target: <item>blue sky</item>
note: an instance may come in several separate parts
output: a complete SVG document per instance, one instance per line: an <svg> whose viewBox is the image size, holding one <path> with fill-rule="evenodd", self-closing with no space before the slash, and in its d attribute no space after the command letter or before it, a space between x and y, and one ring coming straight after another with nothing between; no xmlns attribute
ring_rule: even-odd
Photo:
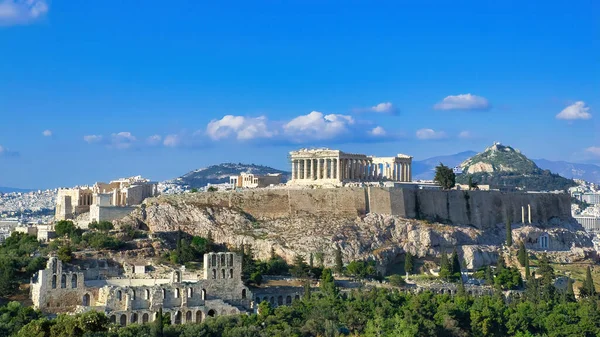
<svg viewBox="0 0 600 337"><path fill-rule="evenodd" d="M350 1L130 1L0 0L0 186L43 188L81 184L139 174L161 181L200 167L223 162L259 163L287 170L287 151L302 147L325 146L375 155L409 154L418 159L470 150L480 151L497 140L520 149L531 158L600 163L600 64L600 4L596 1Z"/></svg>

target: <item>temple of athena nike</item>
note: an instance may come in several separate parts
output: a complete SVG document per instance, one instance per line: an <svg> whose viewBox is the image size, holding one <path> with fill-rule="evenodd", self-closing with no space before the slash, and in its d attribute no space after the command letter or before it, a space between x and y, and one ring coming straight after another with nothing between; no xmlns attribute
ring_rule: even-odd
<svg viewBox="0 0 600 337"><path fill-rule="evenodd" d="M325 149L303 149L290 152L290 156L292 167L289 185L341 185L345 183L389 181L394 182L411 182L411 175L412 156L400 154L393 157L378 157L359 154L346 153L339 150Z"/></svg>

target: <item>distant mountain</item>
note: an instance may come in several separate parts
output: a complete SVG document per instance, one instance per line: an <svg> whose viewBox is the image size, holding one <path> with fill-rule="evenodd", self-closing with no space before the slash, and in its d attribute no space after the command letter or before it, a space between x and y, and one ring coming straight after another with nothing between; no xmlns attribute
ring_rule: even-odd
<svg viewBox="0 0 600 337"><path fill-rule="evenodd" d="M270 173L279 173L283 175L283 181L286 181L291 173L265 166L252 164L232 163L222 163L224 164L214 165L189 172L183 176L164 182L166 184L173 184L181 186L186 186L190 188L199 188L204 187L210 184L228 183L230 176L238 175L243 172L251 173L259 175L264 175Z"/></svg>
<svg viewBox="0 0 600 337"><path fill-rule="evenodd" d="M470 176L474 182L481 184L488 184L497 187L514 187L526 190L563 190L576 185L573 180L562 177L547 170L543 170L519 151L509 146L506 146L499 143L496 143L483 151L466 160L460 165L464 173L456 177L458 183L467 183Z"/></svg>
<svg viewBox="0 0 600 337"><path fill-rule="evenodd" d="M0 186L0 193L10 193L14 192L25 193L30 192L35 190L32 189L24 189L20 188L4 187Z"/></svg>
<svg viewBox="0 0 600 337"><path fill-rule="evenodd" d="M467 159L477 154L477 152L473 151L466 151L451 155L439 156L433 157L419 161L413 161L411 169L413 179L418 180L430 180L434 178L435 172L435 167L441 163L447 166L452 167L458 166L461 163Z"/></svg>
<svg viewBox="0 0 600 337"><path fill-rule="evenodd" d="M534 161L540 168L547 169L566 178L577 179L581 179L593 183L600 184L600 166L592 164L587 164L571 163L563 161L551 161L544 159L535 159Z"/></svg>

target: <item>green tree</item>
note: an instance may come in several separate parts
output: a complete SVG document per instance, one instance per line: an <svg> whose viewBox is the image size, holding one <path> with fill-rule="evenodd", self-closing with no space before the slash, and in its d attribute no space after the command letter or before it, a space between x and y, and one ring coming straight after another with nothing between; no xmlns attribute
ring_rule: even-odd
<svg viewBox="0 0 600 337"><path fill-rule="evenodd" d="M412 274L414 271L414 258L410 252L406 252L405 257L404 265L405 273L410 274Z"/></svg>
<svg viewBox="0 0 600 337"><path fill-rule="evenodd" d="M335 284L335 280L332 273L331 269L327 268L323 270L323 271L320 282L320 288L323 293L324 294L335 297L339 294L339 290Z"/></svg>
<svg viewBox="0 0 600 337"><path fill-rule="evenodd" d="M8 257L0 258L0 297L6 297L13 294L18 288L18 284L16 274L17 265L16 261Z"/></svg>
<svg viewBox="0 0 600 337"><path fill-rule="evenodd" d="M54 228L56 235L61 237L66 236L70 237L71 235L77 231L77 228L72 221L68 220L60 220L55 224Z"/></svg>
<svg viewBox="0 0 600 337"><path fill-rule="evenodd" d="M458 255L456 248L455 248L451 256L451 274L452 279L456 280L461 279L461 267Z"/></svg>
<svg viewBox="0 0 600 337"><path fill-rule="evenodd" d="M582 287L580 287L580 296L583 297L591 297L596 295L595 287L592 276L591 272L591 268L588 266L586 270L586 276L584 281Z"/></svg>
<svg viewBox="0 0 600 337"><path fill-rule="evenodd" d="M156 312L156 317L152 325L152 337L162 337L164 336L163 331L163 314L162 307L159 307L157 314Z"/></svg>
<svg viewBox="0 0 600 337"><path fill-rule="evenodd" d="M512 233L511 222L510 217L507 216L505 227L506 227L506 245L507 247L511 247L513 243L512 237Z"/></svg>
<svg viewBox="0 0 600 337"><path fill-rule="evenodd" d="M565 291L565 301L570 302L574 302L576 301L574 292L573 283L573 278L572 280L569 276L567 283L567 287Z"/></svg>
<svg viewBox="0 0 600 337"><path fill-rule="evenodd" d="M312 251L309 256L309 265L310 269L313 269L314 267L314 259Z"/></svg>
<svg viewBox="0 0 600 337"><path fill-rule="evenodd" d="M66 263L70 263L72 259L72 255L73 255L70 245L64 245L59 248L57 252L57 256L62 262Z"/></svg>
<svg viewBox="0 0 600 337"><path fill-rule="evenodd" d="M198 188L193 188L189 191L192 193L197 193L198 192Z"/></svg>
<svg viewBox="0 0 600 337"><path fill-rule="evenodd" d="M211 187L208 187L207 191L210 192L214 192L218 191L218 188L214 186L209 186Z"/></svg>
<svg viewBox="0 0 600 337"><path fill-rule="evenodd" d="M448 190L455 186L456 179L455 174L452 169L448 167L441 163L435 168L434 181L440 185L443 189Z"/></svg>
<svg viewBox="0 0 600 337"><path fill-rule="evenodd" d="M335 269L337 273L342 273L343 271L343 260L341 247L338 244L336 249L335 256Z"/></svg>
<svg viewBox="0 0 600 337"><path fill-rule="evenodd" d="M526 280L529 280L531 276L530 270L529 257L529 256L526 252L525 257L525 274Z"/></svg>
<svg viewBox="0 0 600 337"><path fill-rule="evenodd" d="M495 284L494 283L494 278L492 270L490 266L487 266L485 270L485 276L486 284L491 285Z"/></svg>
<svg viewBox="0 0 600 337"><path fill-rule="evenodd" d="M521 266L525 266L527 252L524 244L523 241L519 241L519 245L517 258Z"/></svg>
<svg viewBox="0 0 600 337"><path fill-rule="evenodd" d="M306 264L304 255L300 254L297 254L294 258L294 263L292 269L291 267L291 272L293 276L298 277L306 277L308 269L308 265Z"/></svg>
<svg viewBox="0 0 600 337"><path fill-rule="evenodd" d="M441 256L440 263L440 267L439 276L443 279L449 279L452 275L452 267L448 259L447 252L443 251Z"/></svg>

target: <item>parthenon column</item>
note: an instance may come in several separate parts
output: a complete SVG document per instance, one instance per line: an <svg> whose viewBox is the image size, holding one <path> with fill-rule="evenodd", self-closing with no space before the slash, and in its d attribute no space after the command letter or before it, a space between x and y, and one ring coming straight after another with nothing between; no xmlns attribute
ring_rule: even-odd
<svg viewBox="0 0 600 337"><path fill-rule="evenodd" d="M412 175L411 168L412 164L410 161L407 165L408 169L407 167L408 174L407 172L407 181L412 181Z"/></svg>
<svg viewBox="0 0 600 337"><path fill-rule="evenodd" d="M406 181L406 170L405 163L401 163L401 180L402 182Z"/></svg>
<svg viewBox="0 0 600 337"><path fill-rule="evenodd" d="M303 175L302 179L306 179L308 178L307 173L308 161L309 160L305 159L303 161Z"/></svg>
<svg viewBox="0 0 600 337"><path fill-rule="evenodd" d="M296 164L296 160L292 160L292 164L291 179L294 180L296 179L296 167L295 169Z"/></svg>
<svg viewBox="0 0 600 337"><path fill-rule="evenodd" d="M317 163L316 178L318 180L322 179L321 178L321 159L319 158L316 159Z"/></svg>

